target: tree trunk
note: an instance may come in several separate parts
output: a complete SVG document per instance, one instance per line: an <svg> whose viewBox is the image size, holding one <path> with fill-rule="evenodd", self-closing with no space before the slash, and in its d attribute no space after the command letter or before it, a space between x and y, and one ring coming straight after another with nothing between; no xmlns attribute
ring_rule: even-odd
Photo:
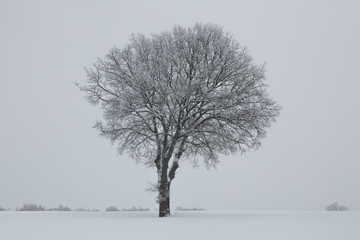
<svg viewBox="0 0 360 240"><path fill-rule="evenodd" d="M170 183L167 183L167 181L163 182L163 180L159 188L159 217L165 217L170 216Z"/></svg>
<svg viewBox="0 0 360 240"><path fill-rule="evenodd" d="M172 181L175 177L176 170L179 168L178 162L182 154L186 150L183 148L186 140L182 140L181 146L179 150L175 155L175 158L169 170L168 165L169 161L172 155L173 150L175 145L173 145L172 149L166 157L162 159L162 165L160 162L160 154L155 161L158 171L158 189L159 193L158 197L159 209L159 217L165 217L170 216L170 186Z"/></svg>

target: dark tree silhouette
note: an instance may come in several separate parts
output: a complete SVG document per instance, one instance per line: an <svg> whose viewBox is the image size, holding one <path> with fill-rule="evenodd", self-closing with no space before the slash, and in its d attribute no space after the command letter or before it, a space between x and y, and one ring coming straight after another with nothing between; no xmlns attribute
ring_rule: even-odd
<svg viewBox="0 0 360 240"><path fill-rule="evenodd" d="M87 69L87 84L78 87L85 92L89 102L100 106L103 111L104 122L98 122L95 126L103 136L118 144L120 154L125 150L135 159L147 165L156 167L158 175L158 183L156 187L158 192L159 217L170 215L170 185L179 166L179 158L189 159L196 163L200 157L208 168L218 163L218 154L226 154L259 148L261 139L265 137L267 129L279 114L280 108L267 93L264 74L264 66L255 64L245 48L239 45L232 35L216 25L208 24L196 24L190 28L176 26L171 30L147 37L141 34L133 35L129 44L122 49L115 47L102 59L98 60L91 69Z"/></svg>

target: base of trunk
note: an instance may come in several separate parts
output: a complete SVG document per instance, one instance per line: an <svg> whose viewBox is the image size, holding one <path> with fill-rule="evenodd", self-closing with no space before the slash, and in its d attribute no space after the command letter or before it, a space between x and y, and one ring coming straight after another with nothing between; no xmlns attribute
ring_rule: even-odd
<svg viewBox="0 0 360 240"><path fill-rule="evenodd" d="M159 217L165 217L170 216L170 204L169 197L168 197L162 201L159 205Z"/></svg>
<svg viewBox="0 0 360 240"><path fill-rule="evenodd" d="M159 211L159 217L166 217L170 216L170 210L169 209L167 210Z"/></svg>

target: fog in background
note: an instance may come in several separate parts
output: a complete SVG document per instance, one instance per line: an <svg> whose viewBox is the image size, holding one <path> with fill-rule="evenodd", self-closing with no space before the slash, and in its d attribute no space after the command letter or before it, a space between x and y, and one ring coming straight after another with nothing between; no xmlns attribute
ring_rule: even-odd
<svg viewBox="0 0 360 240"><path fill-rule="evenodd" d="M14 209L25 203L35 203L54 208L60 204L74 208L103 209L111 205L123 208L138 206L156 209L155 194L144 191L157 179L156 169L146 168L125 155L118 155L116 148L98 134L92 127L102 116L101 110L88 104L74 82L84 83L87 78L83 67L91 67L98 57L103 57L112 46L124 47L132 33L156 33L171 29L173 25L190 26L197 22L218 24L233 34L240 43L247 46L256 63L266 63L269 92L283 108L277 122L270 128L260 150L240 155L220 156L220 163L216 170L207 171L203 166L193 169L190 163L181 162L172 186L171 206L196 207L217 210L324 210L326 205L336 201L354 210L360 210L360 153L359 149L360 123L359 78L360 34L360 2L347 0L337 1L267 1L195 1L191 0L173 1L32 1L0 0L0 206Z"/></svg>

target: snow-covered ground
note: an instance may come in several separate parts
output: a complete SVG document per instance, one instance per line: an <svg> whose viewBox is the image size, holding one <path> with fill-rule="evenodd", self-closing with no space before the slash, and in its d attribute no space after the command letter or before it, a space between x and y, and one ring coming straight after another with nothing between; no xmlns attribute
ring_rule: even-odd
<svg viewBox="0 0 360 240"><path fill-rule="evenodd" d="M174 212L171 218L157 218L157 212L0 212L0 240L91 240L154 239L159 240L164 239L168 240L201 239L209 240L218 239L271 240L269 239L280 240L360 240L360 212L256 212L252 211L246 212L226 212L206 211L190 212Z"/></svg>

